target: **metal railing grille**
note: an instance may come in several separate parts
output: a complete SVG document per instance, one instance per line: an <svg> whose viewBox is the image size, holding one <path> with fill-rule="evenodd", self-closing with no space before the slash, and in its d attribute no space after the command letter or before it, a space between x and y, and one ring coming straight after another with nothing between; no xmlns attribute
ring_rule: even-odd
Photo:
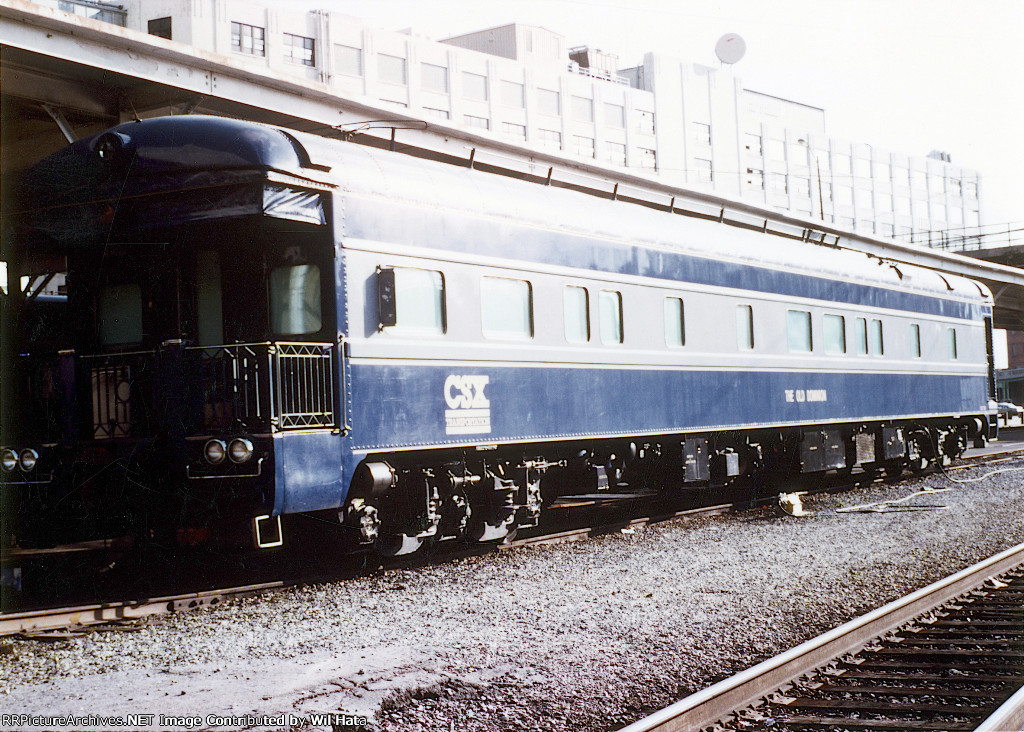
<svg viewBox="0 0 1024 732"><path fill-rule="evenodd" d="M180 348L180 343L152 351L76 356L72 351L57 357L23 359L19 367L22 397L34 405L33 418L20 426L21 432L55 440L62 434L88 439L147 438L163 433L194 434L241 431L256 432L337 427L335 385L337 376L335 356L338 346L328 343L272 343L268 342Z"/></svg>
<svg viewBox="0 0 1024 732"><path fill-rule="evenodd" d="M250 429L264 426L269 420L269 396L267 392L268 364L268 346L264 344L238 344L210 347L190 347L185 351L196 358L189 361L198 372L196 381L202 389L203 424L206 430L228 430L234 428Z"/></svg>
<svg viewBox="0 0 1024 732"><path fill-rule="evenodd" d="M141 352L82 357L83 375L88 375L84 385L90 396L88 402L91 406L91 438L99 439L148 436L152 433L153 395L152 391L157 364L156 352Z"/></svg>
<svg viewBox="0 0 1024 732"><path fill-rule="evenodd" d="M332 344L316 343L278 343L275 350L277 413L280 429L335 426L333 364L334 348Z"/></svg>

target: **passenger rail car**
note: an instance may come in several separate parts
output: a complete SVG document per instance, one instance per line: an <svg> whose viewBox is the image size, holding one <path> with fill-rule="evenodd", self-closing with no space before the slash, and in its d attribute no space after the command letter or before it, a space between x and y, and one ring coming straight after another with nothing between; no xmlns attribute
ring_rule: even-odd
<svg viewBox="0 0 1024 732"><path fill-rule="evenodd" d="M70 146L33 169L5 226L22 262L57 257L67 262L68 326L74 340L56 354L23 349L16 388L5 391L2 473L8 542L49 543L163 527L186 543L251 529L260 547L282 542L280 516L304 513L339 521L354 542L393 555L445 538L487 542L536 523L546 503L578 490L678 490L752 477L814 475L830 470L896 470L956 456L989 431L991 296L976 282L871 257L415 157L239 121L194 116L128 123Z"/></svg>

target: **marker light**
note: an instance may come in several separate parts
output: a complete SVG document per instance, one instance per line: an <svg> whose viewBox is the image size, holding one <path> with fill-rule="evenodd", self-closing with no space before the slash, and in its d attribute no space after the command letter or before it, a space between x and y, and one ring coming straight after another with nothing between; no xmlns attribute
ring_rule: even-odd
<svg viewBox="0 0 1024 732"><path fill-rule="evenodd" d="M250 440L243 438L237 438L232 440L228 448L230 459L235 463L243 463L249 460L253 453L253 446Z"/></svg>
<svg viewBox="0 0 1024 732"><path fill-rule="evenodd" d="M13 449L8 448L1 451L0 454L0 466L4 471L9 472L15 469L18 464L18 455Z"/></svg>
<svg viewBox="0 0 1024 732"><path fill-rule="evenodd" d="M216 439L211 439L206 444L204 450L205 458L210 464L217 465L223 462L226 456L226 448L224 442Z"/></svg>
<svg viewBox="0 0 1024 732"><path fill-rule="evenodd" d="M27 473L31 471L35 468L39 458L39 454L34 449L26 448L20 453L18 462L22 470Z"/></svg>

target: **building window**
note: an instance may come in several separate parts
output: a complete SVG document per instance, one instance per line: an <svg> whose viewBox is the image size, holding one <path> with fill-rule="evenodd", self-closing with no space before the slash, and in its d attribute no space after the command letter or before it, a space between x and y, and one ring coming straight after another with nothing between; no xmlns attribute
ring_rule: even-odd
<svg viewBox="0 0 1024 732"><path fill-rule="evenodd" d="M872 178L871 163L869 160L861 158L855 158L853 162L854 168L854 175L857 185L864 187L870 187L870 182Z"/></svg>
<svg viewBox="0 0 1024 732"><path fill-rule="evenodd" d="M463 95L466 99L480 101L487 101L488 97L487 76L469 72L462 72L463 86Z"/></svg>
<svg viewBox="0 0 1024 732"><path fill-rule="evenodd" d="M284 58L295 63L311 67L315 66L314 39L287 33L283 33L284 47Z"/></svg>
<svg viewBox="0 0 1024 732"><path fill-rule="evenodd" d="M927 192L927 176L924 170L911 170L910 174L911 176L911 187L913 191L920 192Z"/></svg>
<svg viewBox="0 0 1024 732"><path fill-rule="evenodd" d="M711 128L710 124L699 122L693 122L693 140L695 144L701 147L711 147Z"/></svg>
<svg viewBox="0 0 1024 732"><path fill-rule="evenodd" d="M713 180L713 175L712 160L699 159L695 159L695 165L696 179L698 183L711 183Z"/></svg>
<svg viewBox="0 0 1024 732"><path fill-rule="evenodd" d="M165 17L148 21L148 34L167 39L172 39L172 17Z"/></svg>
<svg viewBox="0 0 1024 732"><path fill-rule="evenodd" d="M467 126L482 129L490 129L489 119L482 117L470 115L464 115L464 122Z"/></svg>
<svg viewBox="0 0 1024 732"><path fill-rule="evenodd" d="M852 181L850 178L852 175L852 167L851 156L847 154L835 154L833 157L833 170L836 176L844 178L843 182L852 185Z"/></svg>
<svg viewBox="0 0 1024 732"><path fill-rule="evenodd" d="M646 169L655 170L657 169L657 158L656 151L652 149L642 148L638 148L637 153L638 157L637 162L638 167Z"/></svg>
<svg viewBox="0 0 1024 732"><path fill-rule="evenodd" d="M827 354L846 354L845 319L843 316L828 314L823 315L823 335L824 349Z"/></svg>
<svg viewBox="0 0 1024 732"><path fill-rule="evenodd" d="M502 133L504 136L514 140L522 141L526 141L526 127L523 125L507 122L502 122Z"/></svg>
<svg viewBox="0 0 1024 732"><path fill-rule="evenodd" d="M502 103L507 106L520 109L525 108L525 87L523 83L502 80L500 83Z"/></svg>
<svg viewBox="0 0 1024 732"><path fill-rule="evenodd" d="M788 143L788 160L791 167L795 166L806 167L808 164L809 149L805 143L793 141Z"/></svg>
<svg viewBox="0 0 1024 732"><path fill-rule="evenodd" d="M351 76L363 76L363 52L361 48L352 47L338 44L335 44L334 48L335 62L335 68L338 73Z"/></svg>
<svg viewBox="0 0 1024 732"><path fill-rule="evenodd" d="M533 338L534 332L532 302L532 286L528 281L484 276L481 289L481 313L483 334L488 337L509 338Z"/></svg>
<svg viewBox="0 0 1024 732"><path fill-rule="evenodd" d="M424 111L429 116L445 120L450 120L450 111L441 109L427 107L423 107Z"/></svg>
<svg viewBox="0 0 1024 732"><path fill-rule="evenodd" d="M810 179L799 176L789 176L790 190L790 194L799 198L808 198L810 194Z"/></svg>
<svg viewBox="0 0 1024 732"><path fill-rule="evenodd" d="M789 310L787 314L787 333L788 351L793 352L812 352L811 316L810 312Z"/></svg>
<svg viewBox="0 0 1024 732"><path fill-rule="evenodd" d="M746 178L745 180L747 187L757 189L763 190L765 185L763 169L747 168L746 171Z"/></svg>
<svg viewBox="0 0 1024 732"><path fill-rule="evenodd" d="M745 149L749 154L759 157L763 156L763 139L760 134L746 133L744 137Z"/></svg>
<svg viewBox="0 0 1024 732"><path fill-rule="evenodd" d="M279 267L272 270L270 275L271 330L278 335L300 335L318 332L322 326L321 303L320 270L318 266L305 264Z"/></svg>
<svg viewBox="0 0 1024 732"><path fill-rule="evenodd" d="M637 110L635 119L636 123L636 129L645 133L654 134L655 130L655 120L654 113L650 111Z"/></svg>
<svg viewBox="0 0 1024 732"><path fill-rule="evenodd" d="M573 140L576 150L576 154L583 158L595 158L595 142L594 138L583 136L573 136Z"/></svg>
<svg viewBox="0 0 1024 732"><path fill-rule="evenodd" d="M378 54L378 77L381 82L405 86L407 82L407 67L405 58L383 54Z"/></svg>
<svg viewBox="0 0 1024 732"><path fill-rule="evenodd" d="M752 350L754 347L754 332L753 323L752 306L748 305L738 305L735 312L736 324L737 345L740 350Z"/></svg>
<svg viewBox="0 0 1024 732"><path fill-rule="evenodd" d="M448 69L444 66L424 63L421 66L421 75L422 85L425 90L442 93L449 93Z"/></svg>
<svg viewBox="0 0 1024 732"><path fill-rule="evenodd" d="M674 297L667 297L664 301L664 329L666 345L670 347L681 347L685 345L685 334L684 305L682 299Z"/></svg>
<svg viewBox="0 0 1024 732"><path fill-rule="evenodd" d="M947 328L947 336L948 356L950 360L956 360L958 357L956 332L955 328Z"/></svg>
<svg viewBox="0 0 1024 732"><path fill-rule="evenodd" d="M572 117L577 120L587 122L594 122L594 116L593 100L586 97L572 96L571 101Z"/></svg>
<svg viewBox="0 0 1024 732"><path fill-rule="evenodd" d="M265 56L265 33L264 28L233 22L231 24L232 46L233 51L261 57Z"/></svg>
<svg viewBox="0 0 1024 732"><path fill-rule="evenodd" d="M608 344L623 343L623 321L621 292L602 290L600 294L600 335L602 343Z"/></svg>
<svg viewBox="0 0 1024 732"><path fill-rule="evenodd" d="M786 191L786 178L785 174L779 173L768 173L768 189L772 194L781 195L785 195Z"/></svg>
<svg viewBox="0 0 1024 732"><path fill-rule="evenodd" d="M541 89L537 89L537 93L538 107L541 114L549 116L560 116L560 92L551 90Z"/></svg>
<svg viewBox="0 0 1024 732"><path fill-rule="evenodd" d="M446 330L444 278L441 272L402 267L398 268L385 268L378 271L378 296L380 325L382 329L389 326L397 326L429 334L443 334Z"/></svg>
<svg viewBox="0 0 1024 732"><path fill-rule="evenodd" d="M919 324L910 324L910 334L911 356L914 358L921 358L922 354L921 345L920 328Z"/></svg>
<svg viewBox="0 0 1024 732"><path fill-rule="evenodd" d="M625 129L625 106L617 104L604 103L604 122L606 126L617 129Z"/></svg>
<svg viewBox="0 0 1024 732"><path fill-rule="evenodd" d="M785 162L785 145L782 140L774 139L769 139L767 142L767 157L771 160L781 162Z"/></svg>
<svg viewBox="0 0 1024 732"><path fill-rule="evenodd" d="M538 129L538 138L544 147L559 150L561 149L561 133L553 130Z"/></svg>
<svg viewBox="0 0 1024 732"><path fill-rule="evenodd" d="M579 343L588 342L590 338L589 299L587 288L567 286L563 292L563 306L564 328L566 341L572 343Z"/></svg>
<svg viewBox="0 0 1024 732"><path fill-rule="evenodd" d="M626 166L626 148L625 144L612 142L605 142L606 159L614 165Z"/></svg>

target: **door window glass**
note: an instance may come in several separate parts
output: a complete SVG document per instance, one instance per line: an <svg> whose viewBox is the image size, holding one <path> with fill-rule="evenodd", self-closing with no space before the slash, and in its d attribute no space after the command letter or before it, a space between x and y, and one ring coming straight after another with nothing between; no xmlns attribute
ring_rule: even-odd
<svg viewBox="0 0 1024 732"><path fill-rule="evenodd" d="M100 291L98 302L99 334L101 344L107 346L121 346L141 343L143 334L142 321L142 307L141 286L136 283L106 286Z"/></svg>
<svg viewBox="0 0 1024 732"><path fill-rule="evenodd" d="M322 326L320 272L318 265L303 264L279 267L272 270L270 278L271 322L272 331L278 335L300 335L318 332Z"/></svg>

